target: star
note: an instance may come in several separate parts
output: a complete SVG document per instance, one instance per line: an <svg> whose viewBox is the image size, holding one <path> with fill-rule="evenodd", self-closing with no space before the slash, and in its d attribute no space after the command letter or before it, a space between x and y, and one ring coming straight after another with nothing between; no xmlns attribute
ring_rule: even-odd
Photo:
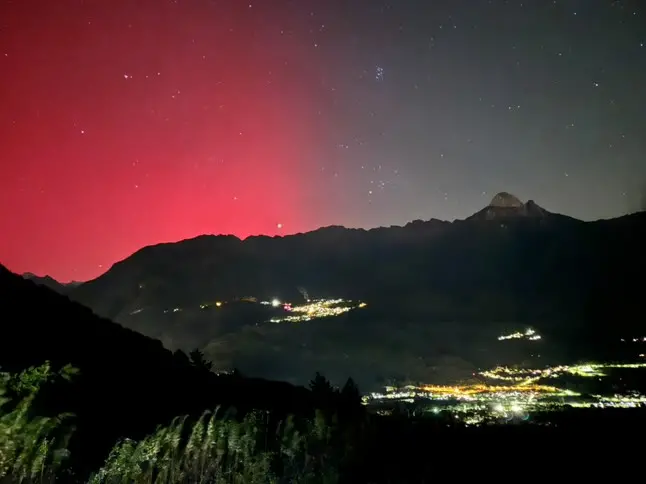
<svg viewBox="0 0 646 484"><path fill-rule="evenodd" d="M11 95L0 111L0 144L5 154L0 182L0 232L10 230L18 237L10 242L0 239L0 255L13 270L46 272L64 279L97 277L97 265L120 260L144 246L216 232L241 236L309 231L328 224L367 228L404 224L415 218L453 220L467 217L483 203L483 195L506 191L583 220L613 217L626 211L626 195L646 174L640 133L646 132L646 97L636 86L646 85L643 20L627 7L609 12L608 3L566 9L557 25L546 15L565 2L508 2L473 0L474 8L448 11L438 2L353 2L325 1L325 10L313 11L314 2L219 2L216 10L208 3L171 0L153 5L149 2L84 2L82 9L60 5L60 12L76 29L71 43L66 23L46 22L40 10L28 12L20 2L5 2L9 21L0 31L3 86ZM51 225L69 205L81 208L52 233ZM46 28L32 32L35 18ZM50 56L40 63L44 44Z"/></svg>

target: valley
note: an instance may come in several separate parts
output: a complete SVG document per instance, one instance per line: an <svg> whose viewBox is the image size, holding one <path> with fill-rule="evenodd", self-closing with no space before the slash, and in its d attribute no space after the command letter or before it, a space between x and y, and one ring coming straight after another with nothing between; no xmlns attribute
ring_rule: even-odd
<svg viewBox="0 0 646 484"><path fill-rule="evenodd" d="M386 386L383 392L371 392L363 397L364 404L380 415L390 415L395 412L417 415L428 414L433 417L445 416L470 425L518 420L528 421L534 420L538 423L549 423L552 413L566 410L591 408L604 409L637 408L646 407L646 363L592 363L579 365L527 369L503 367L482 371L474 375L475 383L465 383L457 385L410 384L401 386ZM631 383L623 382L626 376L633 377ZM583 380L594 379L591 383Z"/></svg>
<svg viewBox="0 0 646 484"><path fill-rule="evenodd" d="M347 445L359 444L368 455L379 455L385 442L398 442L388 453L400 451L402 460L434 431L435 440L494 439L492 432L516 431L531 444L536 428L548 435L577 435L589 428L617 429L616 421L639 421L646 409L646 339L643 335L643 238L633 236L645 222L644 213L590 224L550 213L532 203L499 207L493 204L465 220L450 223L430 221L368 231L331 227L295 236L241 239L225 236L204 236L181 242L143 248L94 280L65 287L48 278L19 277L0 269L12 312L23 315L24 324L9 327L14 336L3 345L2 367L45 375L52 363L63 369L78 364L81 376L75 384L62 383L64 410L79 410L85 433L74 439L75 466L87 473L97 468L126 432L139 438L175 416L202 412L212 404L263 412L244 418L296 415L316 438L320 422L335 422L337 413L345 422L331 425L342 443L346 429L360 432ZM142 440L129 456L131 469L139 469L138 456L151 441ZM262 430L277 436L282 420L262 420ZM110 423L96 407L97 397L111 406ZM27 376L3 373L9 385ZM100 434L100 442L86 448L83 442ZM208 421L225 426L228 417L214 417ZM166 431L180 435L184 431L172 424ZM238 423L227 423L235 434ZM401 450L399 441L412 443Z"/></svg>
<svg viewBox="0 0 646 484"><path fill-rule="evenodd" d="M445 480L611 480L620 483L640 480L646 406L646 1L576 1L411 0L401 1L27 1L7 1L0 6L1 125L0 228L0 484L419 484Z"/></svg>
<svg viewBox="0 0 646 484"><path fill-rule="evenodd" d="M447 222L437 220L415 221L400 227L385 227L369 230L326 227L307 233L276 237L203 236L179 242L146 247L114 265L102 277L64 290L69 297L103 316L160 341L170 350L201 350L219 372L238 370L244 374L304 384L319 370L339 386L351 375L365 392L380 392L384 385L404 386L412 382L427 382L437 385L462 385L474 375L503 368L543 368L578 367L587 361L629 363L639 355L623 345L620 338L640 332L639 318L643 289L638 283L643 275L643 236L635 237L645 222L644 213L587 223L545 210L533 201L525 203L506 193L495 195L490 204L466 219ZM499 381L505 374L495 371Z"/></svg>
<svg viewBox="0 0 646 484"><path fill-rule="evenodd" d="M238 370L246 374L304 384L318 370L340 385L350 375L367 391L377 390L389 381L423 381L452 385L483 369L517 364L526 366L539 353L541 365L577 364L582 361L611 361L624 350L615 347L622 335L638 333L642 290L639 283L643 269L643 237L634 237L646 219L644 213L588 223L548 211L531 201L523 203L505 192L493 198L490 204L466 219L449 222L431 220L369 230L327 227L308 233L276 237L203 236L179 242L146 247L113 266L103 276L67 290L68 297L89 307L98 314L161 341L168 348L188 351L199 347L220 371Z"/></svg>
<svg viewBox="0 0 646 484"><path fill-rule="evenodd" d="M469 377L451 384L439 384L415 382L395 382L378 392L371 392L363 396L363 403L377 413L390 416L393 412L453 419L469 425L518 421L550 424L555 413L577 409L601 409L646 408L646 363L644 349L646 337L620 338L621 344L613 362L600 363L593 362L553 365L542 365L541 354L545 348L532 349L530 345L524 345L525 350L530 352L524 360L475 372ZM509 340L543 342L541 337L532 327L527 329L500 336L496 340L514 342Z"/></svg>

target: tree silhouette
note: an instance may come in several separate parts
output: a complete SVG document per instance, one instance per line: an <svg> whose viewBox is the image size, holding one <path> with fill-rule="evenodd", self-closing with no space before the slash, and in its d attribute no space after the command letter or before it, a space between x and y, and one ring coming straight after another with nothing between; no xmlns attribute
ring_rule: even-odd
<svg viewBox="0 0 646 484"><path fill-rule="evenodd" d="M352 378L348 378L341 390L341 397L344 405L350 406L361 405L361 395L358 386Z"/></svg>
<svg viewBox="0 0 646 484"><path fill-rule="evenodd" d="M326 412L332 412L336 402L338 394L327 379L321 374L318 371L310 382L309 386L315 406L320 409L324 409Z"/></svg>
<svg viewBox="0 0 646 484"><path fill-rule="evenodd" d="M203 352L198 349L194 349L194 350L190 352L189 357L191 362L194 367L207 371L212 371L213 367L213 363L205 358Z"/></svg>
<svg viewBox="0 0 646 484"><path fill-rule="evenodd" d="M323 375L316 371L315 377L311 380L309 385L310 389L315 396L328 396L333 394L334 390L330 382Z"/></svg>
<svg viewBox="0 0 646 484"><path fill-rule="evenodd" d="M187 367L192 365L192 363L188 356L181 350L176 350L173 354L173 356L177 364L183 367Z"/></svg>

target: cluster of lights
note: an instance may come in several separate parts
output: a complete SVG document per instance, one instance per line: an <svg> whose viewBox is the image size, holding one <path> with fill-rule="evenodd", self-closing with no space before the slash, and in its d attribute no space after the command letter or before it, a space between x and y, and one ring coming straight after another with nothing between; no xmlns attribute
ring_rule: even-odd
<svg viewBox="0 0 646 484"><path fill-rule="evenodd" d="M212 303L208 303L200 304L200 309L204 310L214 306L218 308L222 306L223 304L224 303L220 301L216 301Z"/></svg>
<svg viewBox="0 0 646 484"><path fill-rule="evenodd" d="M372 400L394 400L413 401L418 398L440 401L447 400L482 402L488 402L523 398L532 399L545 395L553 397L578 396L577 393L551 386L543 385L521 385L504 386L476 384L474 385L448 386L440 385L407 386L400 389L388 387L385 393L372 393L364 397L364 402L368 403Z"/></svg>
<svg viewBox="0 0 646 484"><path fill-rule="evenodd" d="M503 386L479 384L473 385L451 386L426 385L419 387L420 390L431 395L441 396L455 398L470 398L484 395L488 397L492 396L497 397L502 395L517 394L526 394L533 393L537 394L544 393L556 394L562 391L557 388L552 386L540 385L523 385Z"/></svg>
<svg viewBox="0 0 646 484"><path fill-rule="evenodd" d="M498 339L500 341L514 339L526 339L532 341L540 340L541 336L537 334L535 330L531 329L528 329L524 332L517 332L506 335L499 336Z"/></svg>
<svg viewBox="0 0 646 484"><path fill-rule="evenodd" d="M319 300L308 300L306 304L293 306L290 304L284 304L283 307L289 314L275 317L269 320L273 323L281 323L288 322L295 323L309 321L314 319L338 316L354 309L366 307L365 303L357 303L341 299L323 299ZM272 306L277 307L282 304L278 300L276 305L272 300Z"/></svg>
<svg viewBox="0 0 646 484"><path fill-rule="evenodd" d="M571 402L573 407L582 408L580 407L589 408L637 408L642 406L646 406L646 396L636 393L625 395L617 394L610 396L593 395L596 401L586 402Z"/></svg>
<svg viewBox="0 0 646 484"><path fill-rule="evenodd" d="M607 375L603 370L616 369L639 369L646 368L646 363L610 364L605 364L589 363L591 364L576 365L572 366L564 365L553 367L549 367L542 369L519 369L500 366L492 370L480 372L479 375L489 379L513 382L521 386L531 384L542 379L557 378L565 374L581 377L603 377Z"/></svg>
<svg viewBox="0 0 646 484"><path fill-rule="evenodd" d="M182 308L176 307L177 308L163 310L165 314L173 312L172 313L182 312ZM137 310L133 312L130 314L136 314L142 311L143 310Z"/></svg>
<svg viewBox="0 0 646 484"><path fill-rule="evenodd" d="M305 304L296 305L286 302L282 302L277 298L267 301L259 301L254 297L247 297L237 298L234 300L262 304L260 305L270 306L277 309L282 308L287 314L274 317L269 321L275 323L292 322L294 323L308 321L314 319L338 316L354 309L367 307L365 302L357 302L341 299L325 299L313 300L307 299ZM220 308L227 302L218 301L198 305L202 311L213 307ZM184 310L181 308L177 307L172 309L165 309L163 313L176 313ZM129 313L135 315L141 313L144 309L137 309Z"/></svg>
<svg viewBox="0 0 646 484"><path fill-rule="evenodd" d="M616 394L612 396L592 395L584 397L579 393L569 390L536 383L540 380L554 378L564 374L574 375L580 377L605 377L605 369L646 369L646 363L612 364L592 364L569 366L565 365L542 369L518 369L500 367L478 374L490 380L501 380L506 383L500 385L486 384L457 385L409 385L402 387L386 387L384 393L371 393L363 397L364 404L378 407L385 402L394 401L411 403L423 401L428 401L430 405L424 410L434 413L447 412L467 425L477 425L489 420L528 418L531 412L556 410L564 405L579 408L633 408L646 406L646 396L634 392L626 395ZM380 407L379 412L388 413L391 411Z"/></svg>

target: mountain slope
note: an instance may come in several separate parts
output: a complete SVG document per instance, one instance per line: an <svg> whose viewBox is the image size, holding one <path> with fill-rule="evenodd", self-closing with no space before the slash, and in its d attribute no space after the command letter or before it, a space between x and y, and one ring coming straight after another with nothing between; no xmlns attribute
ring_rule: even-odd
<svg viewBox="0 0 646 484"><path fill-rule="evenodd" d="M38 276L34 274L30 273L25 273L21 276L35 283L49 288L61 294L65 294L69 290L79 285L79 283L73 282L68 284L64 284L59 282L53 278L49 276Z"/></svg>
<svg viewBox="0 0 646 484"><path fill-rule="evenodd" d="M507 207L498 203L499 194L492 204L468 219L451 223L438 221L414 222L405 226L367 230L326 227L313 232L283 237L251 237L243 241L231 236L203 236L175 243L146 247L113 266L106 274L71 291L71 297L87 305L100 314L130 324L130 313L137 311L137 320L144 320L150 311L198 306L206 302L246 296L301 300L300 287L314 297L338 297L368 299L371 304L380 304L382 295L402 301L417 293L446 295L450 299L459 299L466 294L493 291L518 297L518 292L529 291L568 294L573 284L587 287L591 282L585 275L596 265L606 267L627 256L624 249L632 251L638 248L639 228L644 226L644 214L637 214L612 221L584 222L547 212L533 202ZM462 319L465 308L456 306L441 318ZM406 307L399 307L400 314L406 313Z"/></svg>
<svg viewBox="0 0 646 484"><path fill-rule="evenodd" d="M38 366L48 359L55 369L69 363L81 370L80 374L69 388L57 388L46 408L54 412L73 412L76 416L74 422L78 429L73 440L82 448L74 448L73 453L91 468L100 464L115 441L127 436L137 438L154 430L157 425L166 424L176 415L199 414L206 409L221 405L226 408L232 405L241 410L252 408L274 409L280 414L299 412L310 403L308 391L285 383L243 378L239 376L218 376L191 365L185 354L164 349L161 343L95 315L88 309L51 290L12 273L0 265L0 290L3 313L0 328L0 367L5 371L18 371L30 366ZM92 442L92 446L82 447L83 440Z"/></svg>
<svg viewBox="0 0 646 484"><path fill-rule="evenodd" d="M448 322L466 327L489 327L492 323L539 324L580 338L582 334L592 335L605 331L612 320L612 331L623 334L640 320L644 283L646 212L614 219L588 222L549 212L532 202L523 203L503 192L481 211L464 220L449 223L435 220L411 222L405 226L364 230L329 227L308 233L282 237L251 237L243 241L231 236L203 236L181 242L147 247L113 266L106 274L75 289L70 295L101 314L157 338L170 347L207 346L230 349L234 341L246 340L245 349L234 353L229 361L244 368L251 354L266 346L265 334L253 347L247 347L253 332L282 332L261 325L268 317L247 311L243 317L234 311L202 311L199 306L214 301L229 301L244 296L302 303L304 295L314 298L340 298L366 301L369 307L346 316L347 324L332 337L355 350L365 343L365 333L378 328L397 328L412 324L437 325ZM286 336L271 340L279 355ZM271 356L250 366L268 369ZM326 354L337 357L332 345ZM293 342L302 349L306 341Z"/></svg>

